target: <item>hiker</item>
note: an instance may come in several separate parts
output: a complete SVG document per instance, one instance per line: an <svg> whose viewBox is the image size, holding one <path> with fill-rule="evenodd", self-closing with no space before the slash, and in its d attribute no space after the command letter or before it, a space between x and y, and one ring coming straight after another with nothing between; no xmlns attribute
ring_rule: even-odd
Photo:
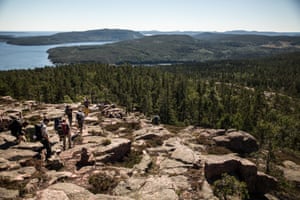
<svg viewBox="0 0 300 200"><path fill-rule="evenodd" d="M15 143L18 144L22 143L20 142L22 141L26 142L25 133L26 132L22 129L24 128L29 124L26 122L22 122L22 119L16 118L15 118L9 126L10 131L11 129L11 134L16 137Z"/></svg>
<svg viewBox="0 0 300 200"><path fill-rule="evenodd" d="M160 116L159 115L155 115L152 119L152 124L157 125L161 124L160 123Z"/></svg>
<svg viewBox="0 0 300 200"><path fill-rule="evenodd" d="M91 166L95 164L95 162L93 154L89 153L87 149L88 148L83 147L81 151L80 158L80 159L76 164L76 166L77 170L78 170L83 167L86 166Z"/></svg>
<svg viewBox="0 0 300 200"><path fill-rule="evenodd" d="M19 145L22 140L25 142L26 140L24 134L25 136L25 131L23 129L29 124L26 122L22 122L24 121L23 119L22 112L19 112L17 115L17 117L13 117L12 116L13 120L9 126L10 131L11 129L11 134L16 137L15 143Z"/></svg>
<svg viewBox="0 0 300 200"><path fill-rule="evenodd" d="M60 117L58 117L54 119L54 129L58 135L60 140L61 141L62 141L64 137L64 133L61 125L62 123L62 118Z"/></svg>
<svg viewBox="0 0 300 200"><path fill-rule="evenodd" d="M52 152L51 151L51 146L48 133L47 130L47 126L50 120L48 118L44 118L41 124L41 136L42 134L41 142L43 145L43 149L46 149L46 160L48 160L51 156Z"/></svg>
<svg viewBox="0 0 300 200"><path fill-rule="evenodd" d="M71 132L69 124L67 123L65 119L62 119L61 126L63 134L63 148L65 151L66 147L66 141L68 137L68 139L69 148L71 148Z"/></svg>
<svg viewBox="0 0 300 200"><path fill-rule="evenodd" d="M78 123L78 127L80 131L80 134L82 134L84 121L85 114L82 112L82 108L81 110L80 108L76 115L77 123Z"/></svg>
<svg viewBox="0 0 300 200"><path fill-rule="evenodd" d="M71 109L70 105L67 105L65 108L65 115L67 115L68 119L68 121L71 128L72 125L72 118L73 120L72 115L72 107Z"/></svg>
<svg viewBox="0 0 300 200"><path fill-rule="evenodd" d="M89 112L89 101L87 97L85 97L84 101L83 105L84 103L84 112L85 116L88 116Z"/></svg>

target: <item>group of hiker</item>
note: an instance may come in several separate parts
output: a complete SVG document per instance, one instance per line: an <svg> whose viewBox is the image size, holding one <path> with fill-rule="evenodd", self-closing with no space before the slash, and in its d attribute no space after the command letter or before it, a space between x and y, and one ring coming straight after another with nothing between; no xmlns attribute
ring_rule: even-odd
<svg viewBox="0 0 300 200"><path fill-rule="evenodd" d="M63 143L63 150L65 150L67 146L66 144L68 141L68 148L72 148L71 134L71 129L73 121L73 110L70 105L66 105L63 116L55 119L54 122L54 128L56 132L59 136ZM41 122L35 125L35 131L34 138L36 141L40 141L43 146L41 152L45 152L45 160L47 160L51 157L52 153L51 148L51 143L49 139L48 131L47 127L50 121L45 115ZM29 123L24 120L21 112L19 112L16 118L15 116L9 126L12 135L16 137L15 143L19 145L22 141L26 141L25 132L25 128ZM82 135L85 117L88 115L89 107L88 109L89 103L87 97L83 103L84 111L83 113L81 106L76 114L76 119L78 127L79 132L80 133L76 135ZM67 122L66 117L68 120Z"/></svg>

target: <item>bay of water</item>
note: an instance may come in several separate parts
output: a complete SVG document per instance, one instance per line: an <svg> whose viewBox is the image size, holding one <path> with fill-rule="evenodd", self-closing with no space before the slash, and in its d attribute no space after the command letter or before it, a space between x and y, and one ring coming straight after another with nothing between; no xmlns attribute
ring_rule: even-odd
<svg viewBox="0 0 300 200"><path fill-rule="evenodd" d="M32 46L12 45L5 42L0 42L0 70L25 69L29 69L48 66L54 66L54 64L48 59L48 55L47 50L51 48L66 46L71 46L94 45L102 45L114 42L112 41L105 42L89 42L75 43L71 43L52 45L42 45ZM48 35L55 33L53 32L1 32L0 35L12 35L16 37L25 36Z"/></svg>
<svg viewBox="0 0 300 200"><path fill-rule="evenodd" d="M4 42L0 42L0 70L23 69L30 69L40 67L51 66L55 65L48 59L48 55L47 50L51 48L65 46L71 46L92 45L102 45L107 44L113 42L92 42L74 43L70 43L55 45L49 45L31 46L11 45Z"/></svg>

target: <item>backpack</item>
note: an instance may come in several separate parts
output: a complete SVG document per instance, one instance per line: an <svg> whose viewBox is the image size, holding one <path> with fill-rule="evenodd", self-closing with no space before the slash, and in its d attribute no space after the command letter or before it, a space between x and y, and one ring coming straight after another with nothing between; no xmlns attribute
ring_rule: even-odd
<svg viewBox="0 0 300 200"><path fill-rule="evenodd" d="M9 130L11 130L12 135L16 137L16 135L17 137L19 133L20 135L22 128L22 124L21 120L17 119L14 119L9 126Z"/></svg>
<svg viewBox="0 0 300 200"><path fill-rule="evenodd" d="M64 123L61 124L63 134L66 135L68 135L70 129L68 124Z"/></svg>
<svg viewBox="0 0 300 200"><path fill-rule="evenodd" d="M68 116L72 116L72 107L71 109L68 105L65 110L65 114Z"/></svg>
<svg viewBox="0 0 300 200"><path fill-rule="evenodd" d="M84 118L84 116L82 112L78 112L76 115L76 120L77 118L78 122L83 122Z"/></svg>
<svg viewBox="0 0 300 200"><path fill-rule="evenodd" d="M35 138L37 141L41 141L43 139L42 132L42 124L36 124L35 127Z"/></svg>
<svg viewBox="0 0 300 200"><path fill-rule="evenodd" d="M59 123L60 125L61 117L57 117L59 118L55 118L54 121L54 130L58 131L56 130L58 130Z"/></svg>

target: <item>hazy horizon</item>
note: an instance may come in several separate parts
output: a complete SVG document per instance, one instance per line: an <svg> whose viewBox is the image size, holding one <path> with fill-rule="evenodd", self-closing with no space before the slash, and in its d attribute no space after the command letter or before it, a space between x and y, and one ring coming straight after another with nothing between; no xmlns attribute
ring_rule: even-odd
<svg viewBox="0 0 300 200"><path fill-rule="evenodd" d="M201 30L182 30L184 31L178 30L164 30L166 31L160 30L133 30L129 29L113 28L95 28L97 29L79 30L67 30L63 31L47 30L0 30L0 32L5 33L5 32L18 33L34 32L39 33L51 33L70 32L80 32L96 30L109 29L123 30L127 30L139 32L180 32L184 33L185 32L203 32L203 33L207 32L216 33L235 32L244 32L242 31L249 32L256 32L260 33L264 32L269 33L267 32L274 33L300 33L300 29L299 31L266 31L248 30L231 30L219 31Z"/></svg>
<svg viewBox="0 0 300 200"><path fill-rule="evenodd" d="M294 0L205 0L166 0L162 1L156 0L148 1L144 0L130 0L126 1L118 0L41 0L0 0L0 31L49 31L54 32L77 31L82 31L109 28L107 29L125 29L137 31L188 31L219 32L239 30L266 32L300 32L300 1Z"/></svg>

